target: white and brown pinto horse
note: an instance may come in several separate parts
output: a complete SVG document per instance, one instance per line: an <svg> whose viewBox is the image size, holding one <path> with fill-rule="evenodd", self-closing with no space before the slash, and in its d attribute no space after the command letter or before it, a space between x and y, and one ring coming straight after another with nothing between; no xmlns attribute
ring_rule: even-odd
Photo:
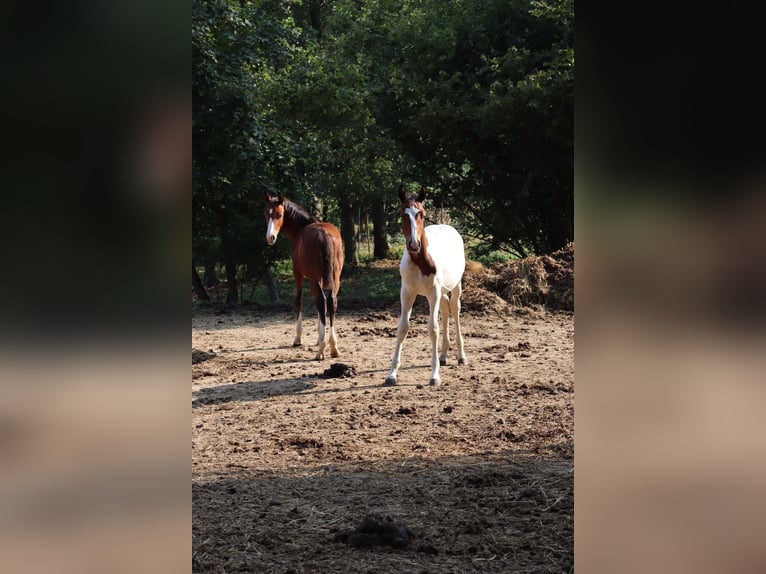
<svg viewBox="0 0 766 574"><path fill-rule="evenodd" d="M449 332L449 318L451 313L455 320L458 364L466 364L460 321L460 299L462 291L462 279L466 266L463 241L459 233L451 226L442 224L425 226L425 211L422 205L426 195L425 185L417 196L405 194L404 186L400 186L399 195L401 202L402 230L407 244L400 263L401 287L401 315L398 327L396 345L390 370L383 385L396 385L397 373L401 363L401 347L409 329L409 321L413 305L417 295L425 296L429 304L428 330L432 345L431 377L430 384L437 386L441 384L439 366L445 364L450 345ZM441 314L441 346L437 361L437 345L440 333L439 314Z"/></svg>

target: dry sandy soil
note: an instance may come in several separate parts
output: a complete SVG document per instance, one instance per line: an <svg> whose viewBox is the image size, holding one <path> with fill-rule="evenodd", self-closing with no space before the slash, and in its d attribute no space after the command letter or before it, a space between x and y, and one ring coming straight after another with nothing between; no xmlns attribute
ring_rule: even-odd
<svg viewBox="0 0 766 574"><path fill-rule="evenodd" d="M404 348L398 386L382 387L393 352L399 305L369 307L340 303L337 324L341 357L317 362L315 356L316 320L304 321L304 346L293 348L294 324L290 310L258 308L235 312L196 312L192 321L192 345L197 351L192 369L193 572L323 572L428 573L465 572L573 572L573 500L574 315L509 307L494 294L477 289L464 295L463 328L469 364L457 367L454 349L441 371L442 387L429 387L430 357L425 300L419 297ZM350 367L352 376L329 378L324 372L339 361Z"/></svg>

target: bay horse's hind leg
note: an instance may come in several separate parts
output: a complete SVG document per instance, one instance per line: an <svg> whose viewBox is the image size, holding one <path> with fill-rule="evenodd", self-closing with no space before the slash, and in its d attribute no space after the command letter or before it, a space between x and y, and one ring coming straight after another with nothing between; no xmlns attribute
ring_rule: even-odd
<svg viewBox="0 0 766 574"><path fill-rule="evenodd" d="M296 286L295 311L296 317L296 335L292 346L301 346L302 330L302 308L303 286L303 277L301 274L294 271L294 279Z"/></svg>
<svg viewBox="0 0 766 574"><path fill-rule="evenodd" d="M450 309L455 320L456 328L456 340L458 364L463 365L467 363L467 359L464 350L464 341L461 330L460 314L461 306L462 282L456 286L451 295L450 300Z"/></svg>
<svg viewBox="0 0 766 574"><path fill-rule="evenodd" d="M439 308L441 327L441 341L439 358L439 362L442 366L446 365L448 352L450 347L449 326L450 300L448 293L443 293L439 303Z"/></svg>
<svg viewBox="0 0 766 574"><path fill-rule="evenodd" d="M327 303L330 329L329 338L330 353L332 358L336 358L340 355L337 349L337 339L334 326L334 323L337 310L337 292L330 290L328 297L328 305Z"/></svg>
<svg viewBox="0 0 766 574"><path fill-rule="evenodd" d="M318 312L318 338L317 345L318 349L315 359L321 361L324 357L324 349L326 344L325 339L325 330L327 307L327 303L325 295L318 282L312 281L311 284L311 289Z"/></svg>

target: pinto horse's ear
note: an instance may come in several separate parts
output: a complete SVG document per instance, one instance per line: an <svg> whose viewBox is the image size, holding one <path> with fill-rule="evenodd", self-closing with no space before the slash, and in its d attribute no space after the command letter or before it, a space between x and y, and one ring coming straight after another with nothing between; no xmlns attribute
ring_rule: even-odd
<svg viewBox="0 0 766 574"><path fill-rule="evenodd" d="M417 197L417 201L421 203L423 202L426 196L426 189L425 185L422 185L418 196Z"/></svg>
<svg viewBox="0 0 766 574"><path fill-rule="evenodd" d="M406 192L404 188L403 184L400 184L399 190L398 195L399 193L399 197L402 202L406 199Z"/></svg>

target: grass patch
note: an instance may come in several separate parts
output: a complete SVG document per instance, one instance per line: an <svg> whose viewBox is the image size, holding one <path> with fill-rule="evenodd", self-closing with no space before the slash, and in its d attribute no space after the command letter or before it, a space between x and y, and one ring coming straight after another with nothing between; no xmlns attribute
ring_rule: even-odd
<svg viewBox="0 0 766 574"><path fill-rule="evenodd" d="M342 274L339 299L356 300L385 301L398 300L400 291L399 260L390 259L366 263L357 268L345 267ZM280 303L292 306L295 298L295 285L293 280L291 260L275 262L272 270ZM273 304L265 283L263 279L255 281L247 281L239 287L240 302L244 304L269 305ZM224 281L217 286L206 288L212 300L220 303L226 299L226 286ZM303 283L304 309L313 308L311 292L307 281Z"/></svg>
<svg viewBox="0 0 766 574"><path fill-rule="evenodd" d="M338 296L349 299L372 300L398 300L400 291L401 282L398 266L398 260L386 260L381 262L377 262L373 265L365 265L355 269L348 268L344 270L341 280L341 288Z"/></svg>
<svg viewBox="0 0 766 574"><path fill-rule="evenodd" d="M360 244L359 254L361 265L357 268L345 267L341 279L339 298L348 300L389 302L399 300L401 281L398 269L400 260L405 248L403 235L397 234L389 239L391 259L379 261L373 260L371 251L365 243ZM280 303L292 306L295 298L295 289L292 273L292 263L289 257L272 263L272 268ZM273 305L263 277L255 281L247 281L239 287L240 302L244 304ZM486 252L480 248L482 244L475 240L466 239L466 257L486 265L498 262L502 263L515 258L510 253L503 251ZM225 281L218 286L206 289L212 300L219 303L224 301L226 297ZM308 283L304 281L304 305L311 305L311 295ZM204 270L200 267L198 271L201 276ZM223 276L223 270L219 270L219 276Z"/></svg>

